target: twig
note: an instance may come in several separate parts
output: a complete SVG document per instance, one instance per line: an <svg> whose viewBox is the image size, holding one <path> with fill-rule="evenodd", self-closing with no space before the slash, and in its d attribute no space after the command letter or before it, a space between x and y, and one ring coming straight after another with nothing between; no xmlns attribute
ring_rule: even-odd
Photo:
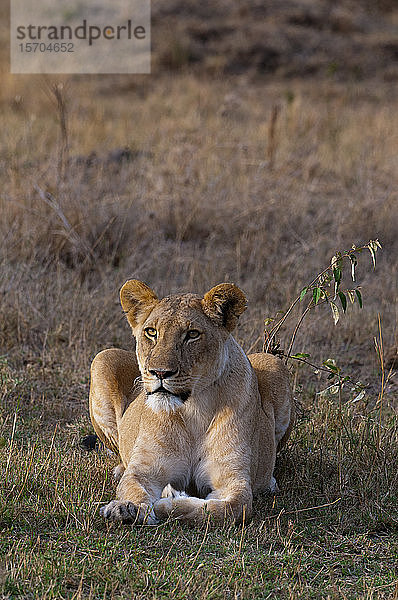
<svg viewBox="0 0 398 600"><path fill-rule="evenodd" d="M55 98L58 112L60 129L60 144L58 160L58 176L60 180L65 175L65 169L69 156L69 142L67 122L67 111L65 89L64 83L56 83L50 88Z"/></svg>
<svg viewBox="0 0 398 600"><path fill-rule="evenodd" d="M341 497L340 497L333 501L334 502L326 503L321 505L313 506L288 512L283 509L277 514L279 515L272 515L268 517L264 517L268 520L274 519L278 519L283 515L294 515L298 513L306 512L317 509L326 508L334 505L341 501Z"/></svg>
<svg viewBox="0 0 398 600"><path fill-rule="evenodd" d="M16 410L14 417L14 418L11 437L10 447L8 455L5 473L4 477L5 481L6 485L7 484L8 478L9 464L10 466L11 457L13 448L15 432L16 428L17 412Z"/></svg>
<svg viewBox="0 0 398 600"><path fill-rule="evenodd" d="M381 386L377 402L379 410L378 442L378 446L380 449L381 434L382 424L382 412L383 402L385 387L385 380L384 357L384 352L383 343L381 322L380 313L378 313L378 329L379 339L374 338L375 347L379 359L381 371Z"/></svg>
<svg viewBox="0 0 398 600"><path fill-rule="evenodd" d="M313 304L312 300L311 300L295 327L287 352L287 357L285 360L286 365L291 353L294 343L298 330L302 323L306 315L310 310L313 305Z"/></svg>
<svg viewBox="0 0 398 600"><path fill-rule="evenodd" d="M342 448L342 426L344 425L343 421L342 410L342 383L341 379L340 372L338 372L338 393L339 405L338 410L340 425L338 429L338 445L337 452L338 468L339 488L341 494L342 492Z"/></svg>
<svg viewBox="0 0 398 600"><path fill-rule="evenodd" d="M33 188L38 192L39 196L56 214L62 223L67 234L70 240L76 247L81 249L87 254L91 255L93 259L95 258L94 254L92 250L76 232L65 215L56 199L52 194L47 191L42 190L36 183Z"/></svg>
<svg viewBox="0 0 398 600"><path fill-rule="evenodd" d="M269 167L272 170L274 166L276 146L277 146L276 141L276 126L278 119L280 108L278 105L273 105L272 111L268 129L268 142L267 153L268 157Z"/></svg>
<svg viewBox="0 0 398 600"><path fill-rule="evenodd" d="M280 354L288 359L290 359L297 360L304 363L309 365L317 370L320 370L329 373L329 374L333 372L329 368L322 366L317 365L311 362L304 358L286 354L283 352Z"/></svg>

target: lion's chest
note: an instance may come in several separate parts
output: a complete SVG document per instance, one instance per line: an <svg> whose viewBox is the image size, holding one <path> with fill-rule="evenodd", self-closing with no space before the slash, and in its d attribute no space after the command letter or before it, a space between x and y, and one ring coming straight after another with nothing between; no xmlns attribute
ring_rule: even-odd
<svg viewBox="0 0 398 600"><path fill-rule="evenodd" d="M202 414L190 413L187 411L185 415L183 431L181 431L180 442L176 447L175 468L170 482L173 487L182 491L185 491L192 495L205 497L212 490L211 463L209 452L209 436L208 429L212 418Z"/></svg>
<svg viewBox="0 0 398 600"><path fill-rule="evenodd" d="M170 482L173 488L186 492L190 495L200 497L205 497L212 491L211 478L211 470L209 467L208 462L203 456L199 456L185 463L185 468L181 471L181 462L177 467L172 474Z"/></svg>
<svg viewBox="0 0 398 600"><path fill-rule="evenodd" d="M229 408L224 407L221 411L207 415L194 413L186 415L184 421L184 441L180 448L182 461L177 459L175 463L176 469L173 479L170 483L177 489L187 492L191 495L205 497L215 489L216 482L223 476L222 472L225 461L235 463L237 450L239 456L239 428L236 422L235 413Z"/></svg>

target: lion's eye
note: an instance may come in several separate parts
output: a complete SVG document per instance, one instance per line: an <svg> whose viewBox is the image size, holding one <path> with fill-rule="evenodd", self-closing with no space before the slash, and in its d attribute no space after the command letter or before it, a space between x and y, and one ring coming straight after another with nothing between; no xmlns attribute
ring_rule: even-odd
<svg viewBox="0 0 398 600"><path fill-rule="evenodd" d="M155 328L149 327L144 330L144 332L146 337L152 340L156 339L157 335L157 331Z"/></svg>
<svg viewBox="0 0 398 600"><path fill-rule="evenodd" d="M201 334L200 331L199 331L195 329L191 329L193 330L188 330L186 337L187 340L194 340L199 338Z"/></svg>

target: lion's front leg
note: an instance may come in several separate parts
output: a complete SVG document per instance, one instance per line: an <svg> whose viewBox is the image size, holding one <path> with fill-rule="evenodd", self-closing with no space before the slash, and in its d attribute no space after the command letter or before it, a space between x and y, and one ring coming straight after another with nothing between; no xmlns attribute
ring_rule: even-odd
<svg viewBox="0 0 398 600"><path fill-rule="evenodd" d="M153 510L153 505L156 500L160 498L164 486L162 481L158 482L153 473L151 478L135 468L128 467L122 477L117 488L116 494L116 498L100 509L100 514L105 518L112 521L126 523L149 524L156 524L158 521Z"/></svg>
<svg viewBox="0 0 398 600"><path fill-rule="evenodd" d="M158 520L153 509L154 504L161 498L163 491L170 482L179 478L183 481L186 473L189 471L187 461L179 455L174 453L165 453L160 442L151 437L147 431L137 439L126 469L121 478L116 491L116 499L100 509L102 516L110 520L126 523L149 524L156 524ZM172 489L169 485L170 493Z"/></svg>
<svg viewBox="0 0 398 600"><path fill-rule="evenodd" d="M135 523L153 525L158 522L152 507L154 503L161 495L162 490L164 486L151 483L150 485L146 477L140 476L131 469L127 469L123 475L116 490L116 498L100 509L100 514L106 519L123 523Z"/></svg>
<svg viewBox="0 0 398 600"><path fill-rule="evenodd" d="M119 442L119 429L122 417L128 407L133 401L137 394L134 390L134 382L139 376L138 364L134 354L120 349L112 348L98 353L91 364L91 374L89 404L90 416L96 434L106 447L116 454L120 453Z"/></svg>

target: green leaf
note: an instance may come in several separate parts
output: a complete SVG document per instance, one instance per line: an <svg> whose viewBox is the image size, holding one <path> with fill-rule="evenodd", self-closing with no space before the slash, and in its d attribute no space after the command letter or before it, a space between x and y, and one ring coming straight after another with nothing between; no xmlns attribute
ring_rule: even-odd
<svg viewBox="0 0 398 600"><path fill-rule="evenodd" d="M269 317L264 320L264 327L267 328L269 324L270 325L274 320L274 318Z"/></svg>
<svg viewBox="0 0 398 600"><path fill-rule="evenodd" d="M376 263L375 250L372 244L370 242L367 246L371 254L374 268L376 267Z"/></svg>
<svg viewBox="0 0 398 600"><path fill-rule="evenodd" d="M358 263L356 258L355 255L351 254L350 253L349 258L351 262L351 272L352 280L355 281L355 269Z"/></svg>
<svg viewBox="0 0 398 600"><path fill-rule="evenodd" d="M343 311L344 312L346 312L347 304L347 300L344 293L340 291L338 294L342 305Z"/></svg>
<svg viewBox="0 0 398 600"><path fill-rule="evenodd" d="M355 301L355 294L353 290L346 290L346 292L349 298L351 303L353 304Z"/></svg>
<svg viewBox="0 0 398 600"><path fill-rule="evenodd" d="M342 257L341 252L337 252L337 254L333 256L331 260L331 264L332 268L340 268L341 270L342 264Z"/></svg>
<svg viewBox="0 0 398 600"><path fill-rule="evenodd" d="M374 269L376 265L376 253L378 249L382 247L378 239L374 240L370 240L369 245L368 243L367 247L371 253Z"/></svg>
<svg viewBox="0 0 398 600"><path fill-rule="evenodd" d="M315 305L317 304L320 298L322 293L322 289L319 287L315 287L313 290L313 300Z"/></svg>
<svg viewBox="0 0 398 600"><path fill-rule="evenodd" d="M309 358L310 356L310 354L304 353L296 353L295 355L291 355L290 358L294 358L298 359L303 358Z"/></svg>
<svg viewBox="0 0 398 600"><path fill-rule="evenodd" d="M300 295L300 302L303 299L306 294L308 290L308 287L304 287L301 292Z"/></svg>
<svg viewBox="0 0 398 600"><path fill-rule="evenodd" d="M342 273L340 268L339 267L335 267L334 269L333 267L333 274L335 281L337 285L340 283L341 279L341 275Z"/></svg>
<svg viewBox="0 0 398 600"><path fill-rule="evenodd" d="M337 306L334 302L330 301L330 305L331 307L334 324L336 325L339 319L339 311Z"/></svg>
<svg viewBox="0 0 398 600"><path fill-rule="evenodd" d="M330 358L322 362L323 366L324 366L331 370L332 372L337 373L339 372L339 369L334 359Z"/></svg>
<svg viewBox="0 0 398 600"><path fill-rule="evenodd" d="M355 290L356 296L357 296L360 308L362 308L363 307L362 298L361 292L359 290Z"/></svg>

